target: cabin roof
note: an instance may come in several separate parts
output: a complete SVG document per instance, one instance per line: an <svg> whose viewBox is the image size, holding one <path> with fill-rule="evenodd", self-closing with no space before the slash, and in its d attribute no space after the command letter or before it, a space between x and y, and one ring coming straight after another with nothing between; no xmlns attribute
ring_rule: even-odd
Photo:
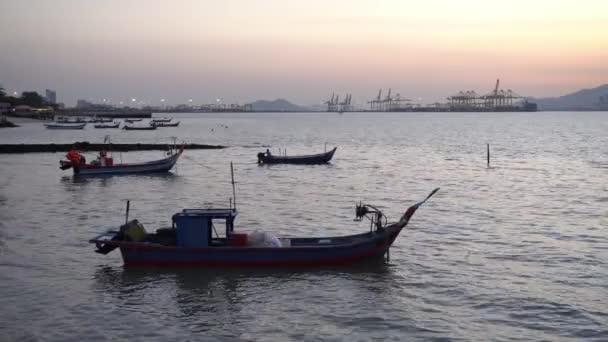
<svg viewBox="0 0 608 342"><path fill-rule="evenodd" d="M176 213L175 216L179 215L190 216L188 215L197 216L203 216L211 218L226 219L232 219L236 217L237 213L236 209L228 208L209 208L207 209L183 209L181 213Z"/></svg>

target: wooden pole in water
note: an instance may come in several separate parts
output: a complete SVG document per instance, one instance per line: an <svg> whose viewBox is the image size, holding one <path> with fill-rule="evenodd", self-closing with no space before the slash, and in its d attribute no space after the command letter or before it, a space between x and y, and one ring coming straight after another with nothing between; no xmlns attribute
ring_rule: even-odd
<svg viewBox="0 0 608 342"><path fill-rule="evenodd" d="M489 169L490 165L490 145L488 142L487 147L487 166Z"/></svg>

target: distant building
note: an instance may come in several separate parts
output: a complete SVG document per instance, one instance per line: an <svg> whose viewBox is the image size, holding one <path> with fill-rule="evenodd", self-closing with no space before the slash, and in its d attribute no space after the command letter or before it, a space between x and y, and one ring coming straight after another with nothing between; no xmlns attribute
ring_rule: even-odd
<svg viewBox="0 0 608 342"><path fill-rule="evenodd" d="M88 101L80 99L79 100L78 98L76 107L79 109L89 109L93 107L94 105L94 104Z"/></svg>
<svg viewBox="0 0 608 342"><path fill-rule="evenodd" d="M45 90L45 94L46 102L49 104L56 104L56 91L48 89Z"/></svg>

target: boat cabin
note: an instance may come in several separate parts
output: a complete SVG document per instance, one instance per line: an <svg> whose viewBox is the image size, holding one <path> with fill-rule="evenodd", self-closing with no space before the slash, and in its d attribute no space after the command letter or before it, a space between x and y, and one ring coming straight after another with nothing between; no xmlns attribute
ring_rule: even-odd
<svg viewBox="0 0 608 342"><path fill-rule="evenodd" d="M226 245L229 241L231 245L240 245L239 241L241 234L234 234L234 223L237 213L236 209L219 209L185 209L180 212L173 215L172 220L176 236L176 245L180 247L198 247L221 246ZM222 224L225 229L224 234L219 233L217 228L221 229ZM245 235L245 245L246 243L246 233Z"/></svg>

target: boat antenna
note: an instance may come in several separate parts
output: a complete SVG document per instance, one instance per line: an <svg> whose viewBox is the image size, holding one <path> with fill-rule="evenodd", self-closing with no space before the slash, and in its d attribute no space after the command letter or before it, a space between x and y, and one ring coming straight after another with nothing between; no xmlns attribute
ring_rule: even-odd
<svg viewBox="0 0 608 342"><path fill-rule="evenodd" d="M233 199L234 207L233 207L236 211L236 193L235 188L234 173L233 164L231 161L230 165L231 171L231 180L233 191Z"/></svg>
<svg viewBox="0 0 608 342"><path fill-rule="evenodd" d="M126 225L128 222L129 213L130 205L130 200L127 200L126 208L125 223Z"/></svg>
<svg viewBox="0 0 608 342"><path fill-rule="evenodd" d="M105 135L104 138L104 144L108 144L108 152L110 152L111 146L111 140L110 135ZM103 150L103 147L102 148Z"/></svg>

